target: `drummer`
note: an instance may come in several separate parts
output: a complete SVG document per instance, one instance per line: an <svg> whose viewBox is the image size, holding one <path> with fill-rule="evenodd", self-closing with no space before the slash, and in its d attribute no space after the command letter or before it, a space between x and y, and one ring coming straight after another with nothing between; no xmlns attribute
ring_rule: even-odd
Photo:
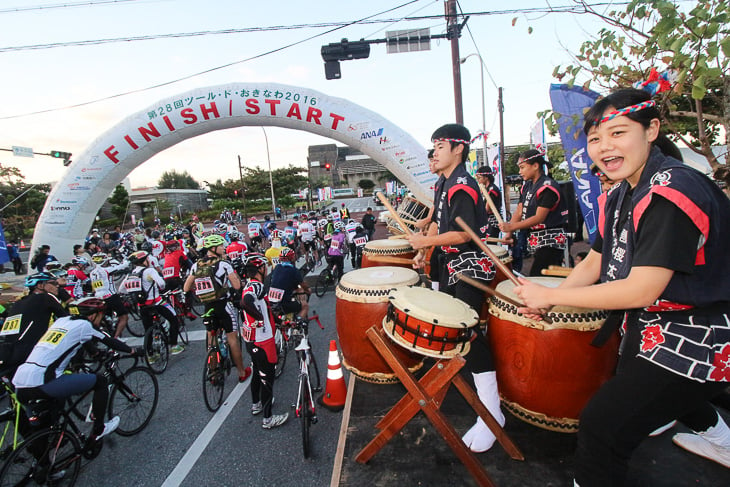
<svg viewBox="0 0 730 487"><path fill-rule="evenodd" d="M407 237L415 250L439 245L443 253L439 260L440 290L452 295L468 304L478 313L484 301L484 292L457 279L458 272L487 283L495 277L495 266L476 246L454 220L459 215L475 233L484 239L487 219L485 203L475 179L468 174L464 164L469 153L470 133L464 126L457 124L446 124L432 134L434 170L441 172L443 183L437 187L434 203L433 220L436 224L434 234L413 233ZM467 366L472 373L480 400L500 424L504 426L505 418L501 411L493 358L485 338L481 334L472 342L470 353L466 356ZM474 452L487 451L494 444L495 436L482 420L478 419L476 424L464 435L463 441ZM423 254L419 253L415 260L423 260Z"/></svg>
<svg viewBox="0 0 730 487"><path fill-rule="evenodd" d="M530 276L540 276L542 270L552 265L562 265L567 239L565 228L568 222L568 205L557 182L548 175L545 168L552 167L538 150L531 149L521 153L518 160L519 171L524 181L517 209L513 214L511 221L502 223L499 227L505 234L505 238L509 238L511 233L516 230L530 231L527 238L529 253L535 255L530 271Z"/></svg>
<svg viewBox="0 0 730 487"><path fill-rule="evenodd" d="M439 256L442 254L440 246L434 246L430 258L430 276L432 289L439 290ZM433 217L434 205L432 204L427 216L417 221L416 227L422 230L425 235L438 235L438 230L437 225L433 224L434 223ZM443 175L443 171L435 166L433 157L434 153L434 149L428 150L429 171L439 177L434 186L434 193L438 192L445 179Z"/></svg>
<svg viewBox="0 0 730 487"><path fill-rule="evenodd" d="M494 174L489 166L482 166L477 169L475 176L477 181L486 191L498 212L501 211L502 198L500 189L494 184ZM500 231L497 218L490 207L487 208L488 220L488 226L487 233L489 237L498 238Z"/></svg>
<svg viewBox="0 0 730 487"><path fill-rule="evenodd" d="M600 100L585 114L588 153L610 180L620 181L600 198L600 231L589 253L559 288L549 289L525 281L516 291L530 309L521 310L529 315L536 310L561 305L619 310L625 331L617 375L602 386L581 413L576 456L576 484L582 486L623 485L631 455L650 431L678 419L698 434L675 434L673 441L681 447L730 468L730 429L708 401L727 387L730 376L730 302L730 258L725 247L730 239L730 202L712 180L677 160L678 150L660 131L660 112L647 92L624 88Z"/></svg>

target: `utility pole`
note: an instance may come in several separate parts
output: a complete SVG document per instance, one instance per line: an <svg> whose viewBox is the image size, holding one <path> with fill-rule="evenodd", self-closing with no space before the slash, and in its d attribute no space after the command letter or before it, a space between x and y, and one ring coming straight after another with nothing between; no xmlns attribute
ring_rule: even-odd
<svg viewBox="0 0 730 487"><path fill-rule="evenodd" d="M307 169L308 189L307 193L308 203L308 211L312 211L313 209L312 193L311 176L311 161L309 157L307 157Z"/></svg>
<svg viewBox="0 0 730 487"><path fill-rule="evenodd" d="M461 28L458 23L456 8L456 0L448 0L445 4L445 13L447 21L447 30L451 42L452 62L453 79L454 89L455 115L455 122L463 125L463 108L460 66L459 37Z"/></svg>
<svg viewBox="0 0 730 487"><path fill-rule="evenodd" d="M500 163L502 167L502 178L504 202L503 207L505 210L505 214L508 218L511 212L510 203L510 196L509 185L507 184L506 175L504 170L506 163L505 159L504 140L504 131L503 116L504 112L503 95L503 87L498 87L498 107L499 117L500 139L499 149L500 159Z"/></svg>
<svg viewBox="0 0 730 487"><path fill-rule="evenodd" d="M240 179L242 198L243 203L244 219L244 223L248 223L245 197L246 199L246 189L244 185L242 169L241 158L238 154L238 162Z"/></svg>

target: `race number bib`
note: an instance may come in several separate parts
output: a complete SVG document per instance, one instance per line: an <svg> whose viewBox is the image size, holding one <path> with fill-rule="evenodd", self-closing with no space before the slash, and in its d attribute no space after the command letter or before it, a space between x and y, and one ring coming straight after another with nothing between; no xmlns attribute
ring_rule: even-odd
<svg viewBox="0 0 730 487"><path fill-rule="evenodd" d="M241 252L237 251L232 251L228 253L228 255L231 260L235 260L241 257Z"/></svg>
<svg viewBox="0 0 730 487"><path fill-rule="evenodd" d="M101 280L95 280L91 281L92 290L95 291L102 288L104 285L103 281Z"/></svg>
<svg viewBox="0 0 730 487"><path fill-rule="evenodd" d="M332 250L338 251L340 247L339 243L340 242L336 240L332 240L330 247L331 251Z"/></svg>
<svg viewBox="0 0 730 487"><path fill-rule="evenodd" d="M241 335L243 340L247 342L253 342L255 339L255 333L254 329L251 328L244 324L241 328Z"/></svg>
<svg viewBox="0 0 730 487"><path fill-rule="evenodd" d="M285 229L285 234L287 237L291 237L293 236L295 231L294 228L289 228Z"/></svg>
<svg viewBox="0 0 730 487"><path fill-rule="evenodd" d="M67 332L66 330L58 328L60 329L49 329L43 336L39 341L39 343L43 343L48 344L53 346L57 346L59 342L63 339Z"/></svg>
<svg viewBox="0 0 730 487"><path fill-rule="evenodd" d="M175 268L173 267L165 267L162 272L163 278L167 279L168 278L173 277L175 273Z"/></svg>
<svg viewBox="0 0 730 487"><path fill-rule="evenodd" d="M199 296L205 294L209 293L214 292L214 285L210 277L201 277L195 279L195 294Z"/></svg>
<svg viewBox="0 0 730 487"><path fill-rule="evenodd" d="M125 290L128 292L137 292L142 291L142 281L140 277L134 276L128 276L124 283Z"/></svg>
<svg viewBox="0 0 730 487"><path fill-rule="evenodd" d="M18 334L20 330L20 326L22 317L22 314L12 316L8 317L4 322L0 331L0 336L13 335Z"/></svg>
<svg viewBox="0 0 730 487"><path fill-rule="evenodd" d="M364 246L367 242L367 241L366 237L357 237L359 238L355 238L354 241L355 245L358 247Z"/></svg>
<svg viewBox="0 0 730 487"><path fill-rule="evenodd" d="M280 259L277 257L275 257L271 259L272 261L272 267L273 267L277 266L280 262Z"/></svg>
<svg viewBox="0 0 730 487"><path fill-rule="evenodd" d="M283 298L284 294L284 290L271 287L268 293L268 298L270 302L275 303L281 302Z"/></svg>
<svg viewBox="0 0 730 487"><path fill-rule="evenodd" d="M259 236L259 231L256 229L249 229L249 237L253 238Z"/></svg>

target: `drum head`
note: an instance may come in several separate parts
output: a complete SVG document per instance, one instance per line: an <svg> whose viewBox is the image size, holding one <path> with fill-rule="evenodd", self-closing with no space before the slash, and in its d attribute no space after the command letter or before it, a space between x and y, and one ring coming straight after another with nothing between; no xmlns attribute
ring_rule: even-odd
<svg viewBox="0 0 730 487"><path fill-rule="evenodd" d="M505 248L499 245L487 244L488 248L502 261L503 261L509 257L509 253L508 252Z"/></svg>
<svg viewBox="0 0 730 487"><path fill-rule="evenodd" d="M336 297L343 299L358 302L384 302L392 289L401 286L410 286L419 282L420 278L417 272L409 268L390 266L382 266L359 269L348 272L343 275L336 290Z"/></svg>
<svg viewBox="0 0 730 487"><path fill-rule="evenodd" d="M406 251L411 251L413 250L408 240L404 239L381 239L379 240L373 240L369 241L365 244L364 251L372 253L382 253L386 254L391 253L396 253Z"/></svg>
<svg viewBox="0 0 730 487"><path fill-rule="evenodd" d="M450 328L458 328L471 327L477 324L479 318L477 313L462 301L442 292L420 287L403 287L392 290L389 297L393 306L410 316L418 319L427 323L431 323Z"/></svg>

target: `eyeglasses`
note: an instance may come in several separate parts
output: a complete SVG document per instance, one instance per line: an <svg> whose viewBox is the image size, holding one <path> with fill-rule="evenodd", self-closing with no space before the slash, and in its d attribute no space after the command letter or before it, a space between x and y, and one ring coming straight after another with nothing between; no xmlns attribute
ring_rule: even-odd
<svg viewBox="0 0 730 487"><path fill-rule="evenodd" d="M59 285L58 281L47 281L46 284L48 284L58 287Z"/></svg>

